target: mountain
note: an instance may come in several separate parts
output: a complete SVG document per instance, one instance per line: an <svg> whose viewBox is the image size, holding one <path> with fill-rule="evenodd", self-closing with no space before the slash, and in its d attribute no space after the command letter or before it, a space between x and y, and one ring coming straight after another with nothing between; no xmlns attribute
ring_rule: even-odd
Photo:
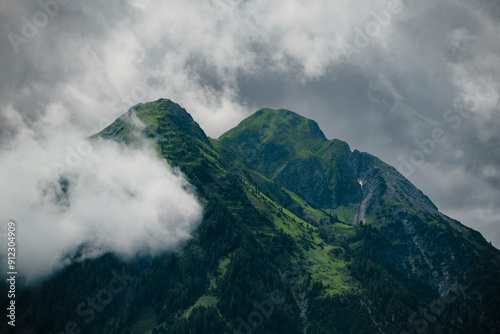
<svg viewBox="0 0 500 334"><path fill-rule="evenodd" d="M397 267L403 273L409 270L423 278L439 293L447 293L454 284L470 285L470 280L456 280L459 274L474 276L470 271L482 255L498 263L498 256L480 234L443 215L427 197L392 167L373 156L357 151L352 152L347 143L337 140L327 140L316 122L307 119L287 110L262 109L243 121L235 128L222 135L219 141L237 155L242 156L246 164L274 182L295 193L315 207L331 214L341 214L346 211L354 215L354 219L343 219L344 223L358 225L367 223L379 229L382 236L389 241L388 248L377 244L378 260L388 263L388 269L395 272L393 260L397 256ZM464 247L469 247L470 257L463 258ZM440 253L448 256L435 256ZM480 271L480 266L474 269Z"/></svg>
<svg viewBox="0 0 500 334"><path fill-rule="evenodd" d="M249 167L256 170L269 179L296 193L312 204L320 208L331 209L340 205L359 201L363 198L361 188L354 174L350 161L346 158L350 153L349 145L339 140L327 140L317 123L302 117L288 110L280 110L262 109L243 121L240 125L224 134L220 138L221 144L232 149L234 153L242 156Z"/></svg>
<svg viewBox="0 0 500 334"><path fill-rule="evenodd" d="M114 140L124 145L136 145L146 138L163 158L183 172L204 206L204 218L191 240L180 249L154 258L139 258L125 263L112 254L70 265L37 287L24 288L19 298L18 323L24 324L20 333L305 333L500 333L500 251L489 244L479 233L440 213L432 201L394 169L374 156L351 149L346 142L327 139L317 123L288 110L261 109L215 140L208 137L185 109L170 100L160 100L135 106L100 133L93 136L94 140ZM123 291L115 294L111 300L88 313L79 307L87 296L101 296L104 284L118 277L125 281ZM121 274L109 270L124 267Z"/></svg>

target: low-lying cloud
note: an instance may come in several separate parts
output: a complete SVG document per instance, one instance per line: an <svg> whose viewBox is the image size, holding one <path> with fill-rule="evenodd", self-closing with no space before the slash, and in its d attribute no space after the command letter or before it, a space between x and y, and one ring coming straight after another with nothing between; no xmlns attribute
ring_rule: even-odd
<svg viewBox="0 0 500 334"><path fill-rule="evenodd" d="M96 140L90 142L84 138L63 119L56 117L57 111L52 110L50 120L33 128L26 127L19 113L11 107L3 111L2 130L15 129L9 145L0 151L0 183L2 187L0 194L0 221L6 222L11 219L17 220L17 264L19 272L29 283L46 276L74 260L94 258L110 251L126 259L139 255L154 255L174 248L190 238L191 233L202 219L202 208L181 172L160 159L152 147L146 144L139 148L124 147L112 141Z"/></svg>

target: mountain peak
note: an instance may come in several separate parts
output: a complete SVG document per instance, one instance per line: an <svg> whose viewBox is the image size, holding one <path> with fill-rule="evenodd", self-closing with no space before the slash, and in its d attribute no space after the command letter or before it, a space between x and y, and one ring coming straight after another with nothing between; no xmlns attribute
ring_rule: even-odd
<svg viewBox="0 0 500 334"><path fill-rule="evenodd" d="M258 171L264 176L301 195L308 201L319 207L336 207L342 203L357 201L361 195L361 190L358 183L351 174L348 161L351 153L349 146L340 140L328 140L315 121L306 118L290 110L282 109L277 110L266 108L258 111L244 120L236 127L222 135L219 139L220 143L245 160L250 167ZM351 190L347 196L345 189Z"/></svg>
<svg viewBox="0 0 500 334"><path fill-rule="evenodd" d="M293 131L293 136L299 136L304 137L301 139L317 139L326 140L325 136L315 121L308 119L292 111L285 109L278 109L264 108L259 110L243 121L242 121L238 127L247 127L253 130L262 130L270 134L277 135Z"/></svg>
<svg viewBox="0 0 500 334"><path fill-rule="evenodd" d="M162 138L166 136L179 135L183 137L187 136L201 141L206 144L210 145L210 141L203 130L187 111L178 104L169 99L161 99L156 101L138 104L132 107L112 124L102 131L100 134L104 138L113 136L118 139L128 142L133 139L127 137L134 133L132 130L136 125L133 120L134 115L147 126L143 131L146 136L152 138ZM124 127L128 129L127 131L121 131ZM118 132L121 135L117 136Z"/></svg>
<svg viewBox="0 0 500 334"><path fill-rule="evenodd" d="M178 104L168 99L160 99L156 101L138 105L134 107L137 117L147 124L152 124L156 131L156 135L162 134L163 130L176 128L185 133L202 141L207 144L209 144L209 140L205 133L198 124L187 111Z"/></svg>
<svg viewBox="0 0 500 334"><path fill-rule="evenodd" d="M251 151L259 150L264 146L279 146L285 148L287 152L319 149L327 140L325 136L315 121L306 118L294 112L284 109L277 110L269 108L265 108L259 110L239 123L236 127L223 134L219 139L223 143L232 143L238 147L238 151L244 150Z"/></svg>

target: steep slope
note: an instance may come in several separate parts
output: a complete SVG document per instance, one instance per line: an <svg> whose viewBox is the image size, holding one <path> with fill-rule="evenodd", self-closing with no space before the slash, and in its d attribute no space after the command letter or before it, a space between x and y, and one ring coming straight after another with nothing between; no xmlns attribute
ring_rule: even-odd
<svg viewBox="0 0 500 334"><path fill-rule="evenodd" d="M353 157L356 174L362 184L363 200L359 203L354 223L367 222L379 228L380 232L389 242L386 247L377 246L375 257L388 268L392 268L391 272L400 277L406 286L412 286L411 282L403 278L409 273L426 281L441 294L448 292L453 286L459 286L470 301L491 317L495 317L496 311L486 305L498 304L500 291L494 277L500 277L500 253L486 241L480 233L469 228L439 212L432 202L392 167L368 154L355 151Z"/></svg>

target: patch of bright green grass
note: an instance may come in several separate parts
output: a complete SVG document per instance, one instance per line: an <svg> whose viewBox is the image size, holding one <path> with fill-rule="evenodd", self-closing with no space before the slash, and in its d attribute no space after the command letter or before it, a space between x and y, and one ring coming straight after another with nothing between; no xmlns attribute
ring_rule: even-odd
<svg viewBox="0 0 500 334"><path fill-rule="evenodd" d="M306 252L308 263L310 263L310 269L312 280L321 282L326 288L325 295L336 295L351 291L353 286L348 275L345 274L346 270L347 262L339 258L333 258L328 252L337 247L335 246L328 246L321 248L322 247L311 248Z"/></svg>
<svg viewBox="0 0 500 334"><path fill-rule="evenodd" d="M226 257L221 260L220 259L219 265L219 269L222 276L224 276L225 275L227 271L227 267L230 262L230 257Z"/></svg>
<svg viewBox="0 0 500 334"><path fill-rule="evenodd" d="M186 310L182 316L184 318L188 318L193 310L194 309L198 307L207 307L214 306L214 308L218 301L217 297L212 296L208 295L203 295L197 300L195 304Z"/></svg>
<svg viewBox="0 0 500 334"><path fill-rule="evenodd" d="M350 237L354 236L356 233L356 229L354 226L345 224L343 223L338 222L332 225L337 235L338 234L342 234L342 235L346 234Z"/></svg>
<svg viewBox="0 0 500 334"><path fill-rule="evenodd" d="M321 210L315 209L308 204L308 203L293 192L286 189L285 190L289 196L306 211L310 213L313 217L313 219L317 222L322 219L328 219L328 216L323 212Z"/></svg>
<svg viewBox="0 0 500 334"><path fill-rule="evenodd" d="M353 223L356 213L354 206L350 204L349 206L343 206L343 205L334 210L334 212L337 216L338 220L339 220L344 223L349 225Z"/></svg>

